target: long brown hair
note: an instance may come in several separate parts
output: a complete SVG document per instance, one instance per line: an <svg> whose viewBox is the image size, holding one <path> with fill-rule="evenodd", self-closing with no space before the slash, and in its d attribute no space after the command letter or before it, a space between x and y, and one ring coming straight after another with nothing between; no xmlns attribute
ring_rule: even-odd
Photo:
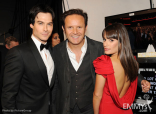
<svg viewBox="0 0 156 114"><path fill-rule="evenodd" d="M104 33L106 33L106 37L109 38L117 39L118 41L118 55L120 59L120 61L124 69L126 77L127 76L128 76L128 80L132 81L131 82L135 80L138 74L138 69L139 69L137 61L135 59L133 53L132 55L132 51L130 45L128 33L125 26L123 24L119 23L114 23L114 24L107 26L103 31L102 35L104 38Z"/></svg>

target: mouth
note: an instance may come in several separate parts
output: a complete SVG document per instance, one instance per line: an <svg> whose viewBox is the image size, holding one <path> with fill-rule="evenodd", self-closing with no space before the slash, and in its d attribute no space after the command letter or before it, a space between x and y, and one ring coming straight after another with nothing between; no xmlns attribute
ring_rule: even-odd
<svg viewBox="0 0 156 114"><path fill-rule="evenodd" d="M77 39L80 37L76 35L73 36L71 36L72 38Z"/></svg>
<svg viewBox="0 0 156 114"><path fill-rule="evenodd" d="M105 51L109 51L111 49L105 48L104 49Z"/></svg>
<svg viewBox="0 0 156 114"><path fill-rule="evenodd" d="M46 33L42 34L44 36L48 36L48 33L44 34Z"/></svg>

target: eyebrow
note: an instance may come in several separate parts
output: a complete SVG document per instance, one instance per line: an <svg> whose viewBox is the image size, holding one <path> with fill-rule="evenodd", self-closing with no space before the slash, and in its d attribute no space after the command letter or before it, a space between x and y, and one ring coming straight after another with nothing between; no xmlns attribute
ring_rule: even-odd
<svg viewBox="0 0 156 114"><path fill-rule="evenodd" d="M40 22L45 23L43 21L37 21L38 24ZM50 23L54 23L52 22L47 22Z"/></svg>

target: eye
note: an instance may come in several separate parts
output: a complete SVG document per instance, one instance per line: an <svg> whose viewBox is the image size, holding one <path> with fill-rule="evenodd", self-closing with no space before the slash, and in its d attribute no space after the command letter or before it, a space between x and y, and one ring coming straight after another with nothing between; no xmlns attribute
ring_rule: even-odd
<svg viewBox="0 0 156 114"><path fill-rule="evenodd" d="M52 23L47 24L51 26L52 26Z"/></svg>
<svg viewBox="0 0 156 114"><path fill-rule="evenodd" d="M44 23L40 22L39 25L42 25Z"/></svg>
<svg viewBox="0 0 156 114"><path fill-rule="evenodd" d="M55 36L54 39L57 39L57 36Z"/></svg>
<svg viewBox="0 0 156 114"><path fill-rule="evenodd" d="M115 40L111 39L109 40L112 42Z"/></svg>
<svg viewBox="0 0 156 114"><path fill-rule="evenodd" d="M103 39L103 41L106 41L106 39Z"/></svg>

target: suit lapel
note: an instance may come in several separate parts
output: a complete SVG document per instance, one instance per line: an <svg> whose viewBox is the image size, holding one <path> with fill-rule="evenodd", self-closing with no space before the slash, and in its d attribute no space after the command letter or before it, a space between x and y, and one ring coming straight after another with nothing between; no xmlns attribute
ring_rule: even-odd
<svg viewBox="0 0 156 114"><path fill-rule="evenodd" d="M43 79L48 86L49 86L48 78L47 73L46 67L44 63L38 50L37 49L36 45L35 44L32 40L31 38L28 42L29 48L30 46L31 51L35 58L39 68L39 72L40 71L43 78Z"/></svg>
<svg viewBox="0 0 156 114"><path fill-rule="evenodd" d="M65 42L64 40L62 47L60 49L61 55L64 63L63 64L65 65L64 70L64 80L66 80L70 81L69 70L69 58L68 60L69 57L67 52L66 43L67 39Z"/></svg>
<svg viewBox="0 0 156 114"><path fill-rule="evenodd" d="M95 71L93 65L93 61L97 58L98 52L95 47L94 45L96 44L93 44L91 40L87 37L87 42L90 53L90 66L92 67L90 67L92 75L93 80L93 84L95 84Z"/></svg>

